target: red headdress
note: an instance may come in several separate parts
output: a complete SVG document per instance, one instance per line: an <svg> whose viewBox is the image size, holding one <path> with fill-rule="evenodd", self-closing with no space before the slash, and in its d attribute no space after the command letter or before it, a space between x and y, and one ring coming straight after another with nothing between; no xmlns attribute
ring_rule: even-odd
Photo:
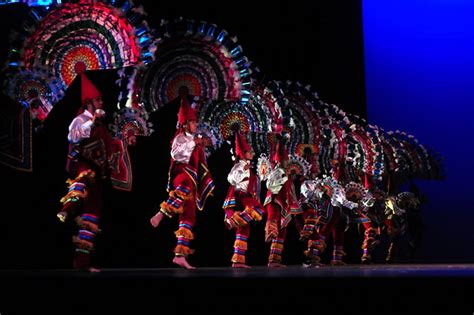
<svg viewBox="0 0 474 315"><path fill-rule="evenodd" d="M236 132L235 135L235 154L239 159L243 159L244 158L244 154L246 151L250 151L252 150L246 139L244 135L238 132Z"/></svg>
<svg viewBox="0 0 474 315"><path fill-rule="evenodd" d="M102 95L97 89L93 83L88 79L85 73L86 68L84 67L86 66L81 63L79 63L76 67L76 71L81 77L81 100L84 105L86 101L92 99L102 96Z"/></svg>
<svg viewBox="0 0 474 315"><path fill-rule="evenodd" d="M364 188L369 189L373 187L372 182L368 174L366 173L364 173Z"/></svg>
<svg viewBox="0 0 474 315"><path fill-rule="evenodd" d="M181 98L180 106L178 114L178 122L179 126L185 125L186 121L193 120L197 120L196 110L192 108L186 97L187 96L182 95Z"/></svg>
<svg viewBox="0 0 474 315"><path fill-rule="evenodd" d="M270 154L270 160L272 164L272 165L276 165L277 163L281 163L289 160L289 155L287 150L283 139L278 139L272 146Z"/></svg>

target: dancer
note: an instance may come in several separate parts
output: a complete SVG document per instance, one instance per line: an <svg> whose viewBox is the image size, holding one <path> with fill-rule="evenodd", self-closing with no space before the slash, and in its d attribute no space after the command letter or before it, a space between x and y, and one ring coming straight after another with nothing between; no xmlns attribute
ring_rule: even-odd
<svg viewBox="0 0 474 315"><path fill-rule="evenodd" d="M236 162L227 177L228 181L231 185L229 188L227 196L223 206L225 213L225 223L228 228L236 231L236 238L234 244L234 253L231 260L233 268L251 268L246 263L246 258L247 244L250 232L250 222L255 221L260 221L264 212L264 208L259 201L259 196L258 181L257 177L251 169L250 163L254 155L253 151L243 135L237 132L235 135L235 148Z"/></svg>
<svg viewBox="0 0 474 315"><path fill-rule="evenodd" d="M102 213L103 199L103 188L106 180L110 179L110 168L113 163L112 158L118 147L103 122L104 115L102 95L87 77L84 72L81 72L81 93L82 107L77 117L74 118L69 127L68 139L70 144L66 169L70 175L72 179L68 179L68 192L61 200L62 208L57 215L61 222L65 222L74 219L79 227L78 235L72 238L75 245L75 252L73 262L73 268L79 270L100 271L91 266L91 253L93 252L96 235L100 232L99 221Z"/></svg>
<svg viewBox="0 0 474 315"><path fill-rule="evenodd" d="M295 177L294 174L286 174L286 165L289 159L288 153L285 147L284 138L278 136L278 141L272 150L271 155L271 161L273 168L268 177L267 184L268 189L266 198L264 203L265 209L268 214L265 230L265 242L271 242L270 253L268 260L268 266L273 268L286 267L282 263L282 254L287 231L287 227L292 218L292 214L299 213L301 208L298 203L293 182Z"/></svg>
<svg viewBox="0 0 474 315"><path fill-rule="evenodd" d="M196 218L196 209L202 210L209 195L211 195L214 188L214 184L210 172L208 168L204 150L204 147L210 145L210 139L195 134L197 130L197 120L196 113L189 103L184 92L181 96L180 108L178 114L178 129L175 136L172 141L171 152L171 162L167 190L169 194L168 199L160 204L160 210L149 220L152 226L157 227L165 216L170 218L175 215L179 215L179 227L175 234L177 238L177 244L174 250L175 256L172 262L186 269L196 269L187 261L187 257L195 251L190 248L190 243L194 238L192 230L195 224Z"/></svg>

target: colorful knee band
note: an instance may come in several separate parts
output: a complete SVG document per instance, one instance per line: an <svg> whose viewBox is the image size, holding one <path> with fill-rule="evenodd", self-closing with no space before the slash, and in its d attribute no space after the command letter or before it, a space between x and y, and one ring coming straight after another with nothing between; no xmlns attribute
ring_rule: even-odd
<svg viewBox="0 0 474 315"><path fill-rule="evenodd" d="M271 262L280 263L282 260L282 253L284 246L284 239L278 238L274 239L273 238L270 250L269 262Z"/></svg>
<svg viewBox="0 0 474 315"><path fill-rule="evenodd" d="M194 240L194 236L192 232L192 227L194 226L188 222L183 221L179 223L179 228L175 233L175 234L177 238L177 245L175 248L174 253L178 256L187 256L194 253L194 250L190 249L190 243L193 238Z"/></svg>
<svg viewBox="0 0 474 315"><path fill-rule="evenodd" d="M184 209L183 208L184 201L192 199L193 196L190 189L188 187L180 185L174 191L170 191L168 199L160 204L160 211L167 216L171 218L174 215L183 213Z"/></svg>
<svg viewBox="0 0 474 315"><path fill-rule="evenodd" d="M234 245L234 253L231 261L234 263L245 263L245 256L247 249L247 242L248 238L245 236L237 233L236 238Z"/></svg>

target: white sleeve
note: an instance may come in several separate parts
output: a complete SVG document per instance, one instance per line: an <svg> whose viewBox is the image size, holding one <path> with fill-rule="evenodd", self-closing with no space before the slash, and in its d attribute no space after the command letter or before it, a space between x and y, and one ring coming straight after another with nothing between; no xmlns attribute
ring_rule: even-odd
<svg viewBox="0 0 474 315"><path fill-rule="evenodd" d="M340 207L343 206L343 205L345 198L344 192L342 187L341 187L337 185L333 187L333 193L331 199L331 204L336 207Z"/></svg>
<svg viewBox="0 0 474 315"><path fill-rule="evenodd" d="M171 151L171 156L175 161L185 163L189 163L189 160L193 150L194 150L195 144L194 140L190 140L183 134L179 134L173 141Z"/></svg>
<svg viewBox="0 0 474 315"><path fill-rule="evenodd" d="M240 163L236 163L233 167L228 175L227 179L230 184L234 186L236 186L240 183L247 177L249 177L249 171L244 170L244 165Z"/></svg>
<svg viewBox="0 0 474 315"><path fill-rule="evenodd" d="M355 203L350 201L346 199L345 193L342 187L334 187L333 194L331 202L333 206L340 207L345 207L351 209L353 209L358 207L358 203Z"/></svg>
<svg viewBox="0 0 474 315"><path fill-rule="evenodd" d="M270 172L267 182L267 187L272 193L273 194L277 194L288 179L288 178L285 173L285 172L282 168L278 167Z"/></svg>
<svg viewBox="0 0 474 315"><path fill-rule="evenodd" d="M358 203L356 203L349 201L345 199L342 204L345 207L350 209L354 209L358 207L359 206Z"/></svg>
<svg viewBox="0 0 474 315"><path fill-rule="evenodd" d="M77 143L81 141L83 139L88 138L90 137L91 129L93 122L92 120L88 120L84 122L79 118L75 118L72 122L69 127L69 131L68 138L69 142L73 143Z"/></svg>

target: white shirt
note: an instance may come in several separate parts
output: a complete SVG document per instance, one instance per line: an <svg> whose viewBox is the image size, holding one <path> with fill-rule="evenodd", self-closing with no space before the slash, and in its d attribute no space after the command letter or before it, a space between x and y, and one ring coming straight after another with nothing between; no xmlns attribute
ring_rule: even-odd
<svg viewBox="0 0 474 315"><path fill-rule="evenodd" d="M333 194L331 200L331 204L336 207L345 207L351 209L357 208L359 204L350 201L346 199L345 193L343 187L339 185L336 185L333 189Z"/></svg>
<svg viewBox="0 0 474 315"><path fill-rule="evenodd" d="M193 135L187 132L184 132L175 137L172 143L171 154L172 159L180 163L184 163L188 164L192 153L196 145Z"/></svg>
<svg viewBox="0 0 474 315"><path fill-rule="evenodd" d="M281 189L285 183L288 179L284 170L280 167L277 167L272 170L268 176L267 184L266 185L268 189L273 193L271 194L278 194Z"/></svg>
<svg viewBox="0 0 474 315"><path fill-rule="evenodd" d="M74 119L69 126L68 141L75 144L80 142L83 139L90 137L91 129L93 122L93 116L88 110L84 110L84 112L74 118Z"/></svg>
<svg viewBox="0 0 474 315"><path fill-rule="evenodd" d="M227 177L228 182L238 190L247 191L249 183L250 173L250 169L245 170L244 168L246 165L250 165L250 161L240 160L239 161L239 162L234 165Z"/></svg>

